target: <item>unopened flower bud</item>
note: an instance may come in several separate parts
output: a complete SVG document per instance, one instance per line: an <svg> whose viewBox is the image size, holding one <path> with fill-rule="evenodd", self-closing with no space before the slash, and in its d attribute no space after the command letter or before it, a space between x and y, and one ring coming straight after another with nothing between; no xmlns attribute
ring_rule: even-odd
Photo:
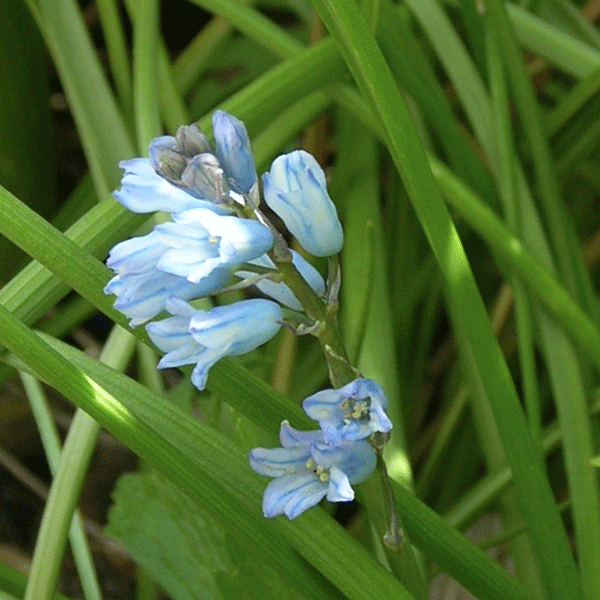
<svg viewBox="0 0 600 600"><path fill-rule="evenodd" d="M184 185L196 194L200 198L215 201L222 200L227 194L228 188L223 171L217 159L213 154L207 153L202 153L191 159L181 175L181 180Z"/></svg>
<svg viewBox="0 0 600 600"><path fill-rule="evenodd" d="M257 178L250 142L246 129L243 123L231 115L217 109L212 116L213 130L216 146L216 155L227 177L234 182L240 192L247 194L256 182Z"/></svg>
<svg viewBox="0 0 600 600"><path fill-rule="evenodd" d="M176 144L174 136L162 136L153 139L149 147L149 160L156 173L168 181L176 185L181 184L181 175L187 165L186 158L177 153L175 147Z"/></svg>
<svg viewBox="0 0 600 600"><path fill-rule="evenodd" d="M175 150L179 153L186 157L191 158L199 154L206 153L211 151L211 146L206 136L202 133L197 124L194 123L188 126L180 126L175 137Z"/></svg>
<svg viewBox="0 0 600 600"><path fill-rule="evenodd" d="M306 251L315 256L329 256L339 252L343 244L343 232L335 206L328 195L324 173L314 157L305 151L299 150L277 157L272 164L270 172L263 175L263 187L265 202L284 222L286 226Z"/></svg>

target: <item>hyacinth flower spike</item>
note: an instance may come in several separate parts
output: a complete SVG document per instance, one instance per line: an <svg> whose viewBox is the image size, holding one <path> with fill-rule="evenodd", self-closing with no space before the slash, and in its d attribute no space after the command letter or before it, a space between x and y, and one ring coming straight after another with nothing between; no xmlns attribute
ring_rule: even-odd
<svg viewBox="0 0 600 600"><path fill-rule="evenodd" d="M175 367L187 364L195 364L191 378L192 383L200 390L204 389L210 367L223 357L248 353L269 340L279 331L282 321L282 314L279 305L269 300L257 299L245 300L228 305L216 307L208 311L197 310L182 300L171 297L166 301L166 309L173 317L147 324L146 329L151 340L160 349L166 353L158 364L159 368Z"/></svg>
<svg viewBox="0 0 600 600"><path fill-rule="evenodd" d="M308 416L319 422L326 441L333 444L345 441L365 439L375 432L387 433L391 430L392 424L385 412L387 401L385 394L379 385L371 379L358 379L338 389L328 389L320 391L304 400L303 407Z"/></svg>
<svg viewBox="0 0 600 600"><path fill-rule="evenodd" d="M283 221L288 229L306 251L315 256L329 256L339 253L343 244L343 232L336 209L327 192L325 174L313 156L301 149L278 157L273 161L270 171L262 176L265 202Z"/></svg>
<svg viewBox="0 0 600 600"><path fill-rule="evenodd" d="M280 441L283 447L271 449L256 448L249 452L250 467L258 473L276 478L266 486L263 498L263 515L268 518L284 514L291 520L326 497L330 502L349 501L354 499L354 493L351 484L364 482L372 473L376 464L376 456L372 447L365 441L335 445L326 444L321 431L304 432L295 430L285 420L280 427Z"/></svg>

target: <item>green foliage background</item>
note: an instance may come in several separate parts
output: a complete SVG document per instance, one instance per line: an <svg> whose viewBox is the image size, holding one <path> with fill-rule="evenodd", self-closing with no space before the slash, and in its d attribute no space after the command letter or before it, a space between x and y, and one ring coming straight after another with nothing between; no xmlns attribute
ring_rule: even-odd
<svg viewBox="0 0 600 600"><path fill-rule="evenodd" d="M53 480L27 579L0 562L0 595L31 600L52 598L68 538L87 599L103 597L76 505L101 426L143 458L141 469L118 482L107 532L119 538L149 575L139 577L138 599L156 598L155 581L174 598L425 598L432 576L440 569L479 599L597 600L600 596L600 497L596 467L600 320L596 293L599 232L600 36L593 22L597 3L580 6L568 0L501 1L359 0L270 1L193 0L211 15L181 50L164 42L159 0L95 0L103 51L94 42L74 0L5 0L0 7L0 57L3 105L10 106L0 117L0 233L33 259L15 275L17 259L4 250L0 296L0 374L4 383L18 371L43 441ZM294 340L286 331L264 348L240 360L225 359L211 370L206 393L200 395L184 380L168 389L153 367L157 359L142 327L132 331L102 290L111 273L102 263L109 248L141 227L147 217L128 213L109 196L119 184L119 160L144 154L151 138L196 120L208 134L211 113L218 106L246 122L260 173L277 154L302 144L329 168L330 190L345 226L340 322L349 353L362 373L377 380L387 392L395 432L384 453L406 542L399 556L386 553L370 525L378 516L359 509L344 528L326 507L312 509L294 521L262 518L260 507L265 481L249 470L245 454L252 446L273 444L282 418L303 429L312 426L297 402L326 382L325 363L313 339ZM44 52L60 80L89 169L56 213L55 171ZM506 545L516 568L513 576L460 533L484 514L501 514L502 530L484 546ZM115 323L97 360L63 341L68 333L99 310ZM40 380L57 390L78 407L62 450ZM378 490L366 483L357 490L360 505Z"/></svg>

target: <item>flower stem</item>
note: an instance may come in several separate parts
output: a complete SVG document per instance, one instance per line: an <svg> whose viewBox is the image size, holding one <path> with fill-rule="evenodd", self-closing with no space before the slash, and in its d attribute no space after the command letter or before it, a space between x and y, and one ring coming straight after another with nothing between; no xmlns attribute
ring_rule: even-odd
<svg viewBox="0 0 600 600"><path fill-rule="evenodd" d="M382 436L376 435L371 442L377 454L377 475L362 484L363 492L361 500L377 533L391 570L415 597L420 600L427 598L426 584L414 551L406 537L396 510L385 463L382 456L382 451L385 441ZM282 280L291 290L303 306L307 316L318 325L315 332L323 349L328 364L330 380L334 388L339 388L356 379L360 374L350 363L337 322L338 303L335 288L339 284L336 260L330 260L328 279L328 305L323 301L306 282L292 263L279 259L273 253L272 257L282 276Z"/></svg>

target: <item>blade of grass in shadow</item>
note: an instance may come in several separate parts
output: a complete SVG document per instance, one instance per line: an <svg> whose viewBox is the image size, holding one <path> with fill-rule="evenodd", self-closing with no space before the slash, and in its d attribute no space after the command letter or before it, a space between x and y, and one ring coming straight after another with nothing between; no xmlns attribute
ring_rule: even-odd
<svg viewBox="0 0 600 600"><path fill-rule="evenodd" d="M301 43L255 9L242 3L229 0L190 0L196 5L211 13L222 17L235 28L281 58L289 58L301 51L303 47Z"/></svg>
<svg viewBox="0 0 600 600"><path fill-rule="evenodd" d="M132 93L131 70L125 35L116 0L97 0L96 5L106 46L107 56L111 75L114 82L121 110L126 117L131 116L132 110Z"/></svg>
<svg viewBox="0 0 600 600"><path fill-rule="evenodd" d="M494 120L493 124L498 148L497 177L499 183L500 195L507 221L513 231L522 231L521 220L517 202L518 188L513 147L512 124L510 119L508 93L500 56L502 51L501 46L493 31L487 30L487 49L488 71ZM525 407L533 439L539 444L541 436L541 409L537 383L531 305L521 282L513 271L509 276L509 281L513 291L515 320L517 335L518 355ZM514 558L516 571L520 580L539 598L545 598L544 588L531 546L529 534L526 530L525 535L516 536L509 544ZM505 528L509 529L517 526L522 518L513 489L509 489L501 495L503 515L506 520ZM494 472L505 466L505 460L496 461Z"/></svg>
<svg viewBox="0 0 600 600"><path fill-rule="evenodd" d="M159 0L144 0L144 2L131 2L133 15L133 102L137 147L141 154L145 155L148 145L152 139L161 134L161 125L159 113L158 88L156 84L156 71L158 60L159 32Z"/></svg>
<svg viewBox="0 0 600 600"><path fill-rule="evenodd" d="M519 41L524 47L570 75L576 77L586 77L600 62L600 54L596 48L579 40L555 27L522 7L512 3L506 3L506 7Z"/></svg>
<svg viewBox="0 0 600 600"><path fill-rule="evenodd" d="M546 117L547 136L554 136L591 98L597 94L600 87L600 62L587 76L579 81L560 101L550 112Z"/></svg>
<svg viewBox="0 0 600 600"><path fill-rule="evenodd" d="M51 474L55 476L60 459L61 445L60 438L57 430L41 384L29 374L21 372L19 374L27 395L28 399L44 449ZM102 600L102 595L91 552L87 540L79 511L75 510L72 516L69 532L69 539L80 581L86 600Z"/></svg>
<svg viewBox="0 0 600 600"><path fill-rule="evenodd" d="M508 229L497 215L443 164L435 159L430 158L430 165L447 202L458 212L463 220L471 226L510 267L514 270L527 286L528 290L540 299L544 306L558 321L587 354L590 361L600 370L600 352L597 347L600 342L600 333L598 329L561 285L549 274L547 270ZM504 263L499 263L501 269Z"/></svg>
<svg viewBox="0 0 600 600"><path fill-rule="evenodd" d="M543 131L539 112L532 85L522 60L522 52L518 44L503 1L497 0L490 0L487 5L489 23L502 41L504 62L514 93L514 98L533 163L537 187L550 237L550 242L559 271L560 277L594 322L599 323L599 313L589 274L584 264L571 219L567 214L561 196L556 173L550 152L547 139Z"/></svg>
<svg viewBox="0 0 600 600"><path fill-rule="evenodd" d="M460 241L443 203L406 108L376 43L369 34L358 8L345 0L314 0L314 4L339 47L362 92L372 105L384 129L386 141L444 276L453 321L458 337L466 343L463 347L474 385L488 398L515 480L523 513L530 528L541 570L551 598L569 600L582 598L581 586L564 528L559 518L541 457L531 436L507 367L492 331Z"/></svg>
<svg viewBox="0 0 600 600"><path fill-rule="evenodd" d="M42 22L42 31L58 71L76 122L92 175L97 195L100 199L106 198L119 179L118 161L134 156L134 150L109 86L101 69L90 38L82 19L79 9L72 0L42 0L39 5Z"/></svg>
<svg viewBox="0 0 600 600"><path fill-rule="evenodd" d="M600 561L600 494L596 472L589 463L594 454L582 365L564 330L557 326L537 305L535 312L542 342L541 348L546 360L555 403L564 435L563 439L564 453L575 532L575 540L583 587L588 599L600 597L600 581L597 576L597 565ZM504 185L505 189L511 184L515 191L506 198L506 202L515 204L506 212L517 216L509 222L550 271L553 267L551 253L541 227L537 223L535 208L529 195L517 192L514 174L509 173L510 183ZM550 240L554 240L557 233L556 228L560 227L570 231L570 224L563 215L564 209L558 194L558 185L555 170L550 163L548 147L538 158L538 163L549 162L538 166L538 180L551 170L554 178L552 186L543 192L548 198L546 202L546 218L550 221L549 213L555 210L557 220L549 225ZM525 120L532 118L537 106L528 79L524 82L523 73L513 65L508 71L512 74L514 87L521 90L521 112ZM579 246L571 252L578 255L570 273L585 271L585 276L589 278ZM499 145L505 152L507 163L517 164L511 141L501 140ZM537 128L529 133L530 145L538 143L541 136L541 127L538 119ZM571 276L566 273L565 260L558 261L568 282ZM507 49L507 38L502 36L502 49ZM554 246L556 255L567 249ZM496 33L506 26L496 23ZM565 244L575 239L574 233L570 233L571 240L564 239ZM502 105L508 107L507 98L502 98ZM578 291L572 283L571 292L575 295ZM510 127L507 113L505 129ZM529 108L525 114L525 104Z"/></svg>

